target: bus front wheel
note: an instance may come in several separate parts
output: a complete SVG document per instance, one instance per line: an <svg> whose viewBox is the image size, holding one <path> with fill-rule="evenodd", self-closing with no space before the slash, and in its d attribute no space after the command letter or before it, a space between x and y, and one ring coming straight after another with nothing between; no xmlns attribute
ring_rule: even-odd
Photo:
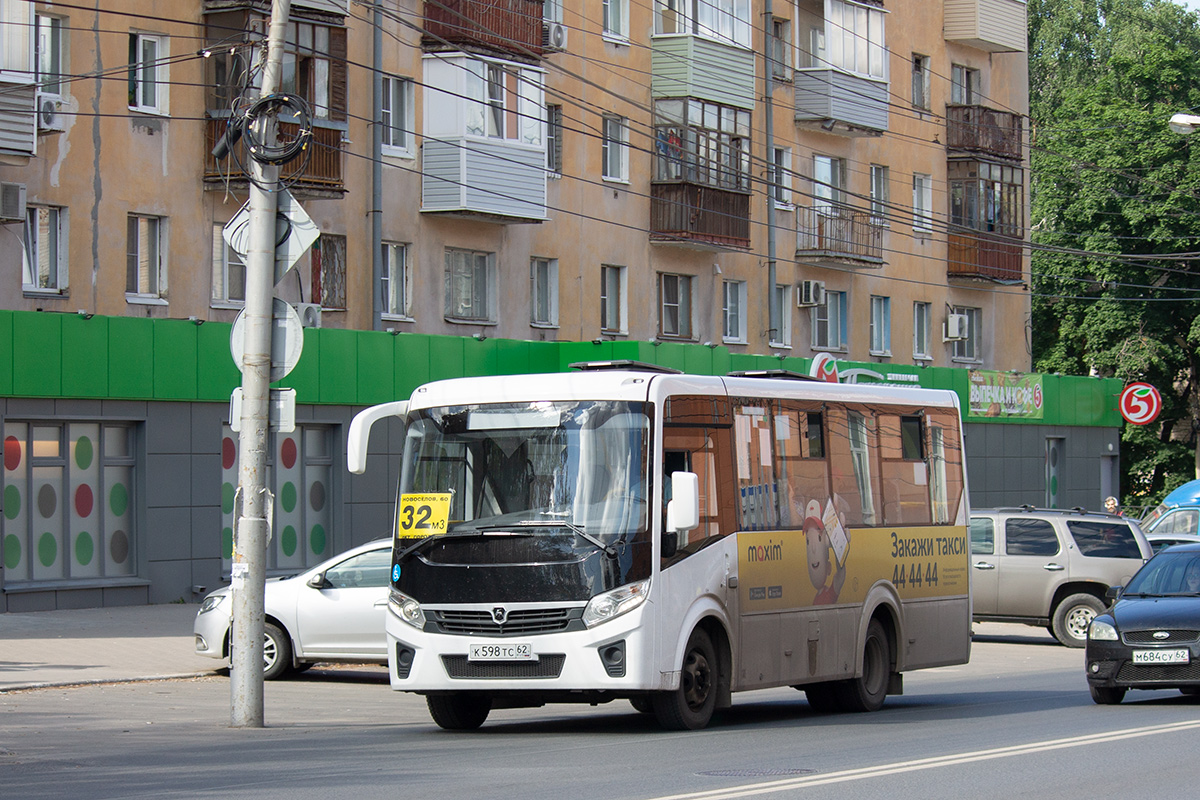
<svg viewBox="0 0 1200 800"><path fill-rule="evenodd" d="M449 730L473 730L479 728L487 718L491 709L492 701L490 696L464 693L445 695L430 695L426 697L428 709L433 720L439 727Z"/></svg>
<svg viewBox="0 0 1200 800"><path fill-rule="evenodd" d="M847 711L860 712L876 711L882 706L887 693L891 662L889 641L883 626L877 619L873 619L868 626L863 652L863 663L861 676L840 683L838 689L840 706Z"/></svg>
<svg viewBox="0 0 1200 800"><path fill-rule="evenodd" d="M717 696L718 661L710 638L706 632L698 628L690 635L685 651L681 670L679 687L673 691L656 694L653 700L654 715L662 728L669 730L695 730L704 728L709 722L714 712Z"/></svg>

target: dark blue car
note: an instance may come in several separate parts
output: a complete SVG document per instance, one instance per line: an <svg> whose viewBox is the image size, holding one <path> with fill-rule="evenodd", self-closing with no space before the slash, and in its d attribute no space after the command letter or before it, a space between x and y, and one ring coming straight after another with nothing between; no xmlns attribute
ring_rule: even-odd
<svg viewBox="0 0 1200 800"><path fill-rule="evenodd" d="M1119 704L1129 689L1177 689L1186 694L1200 694L1200 544L1186 544L1164 549L1147 562L1130 580L1126 587L1117 587L1110 593L1118 598L1113 606L1092 621L1087 638L1085 668L1090 691L1095 703Z"/></svg>

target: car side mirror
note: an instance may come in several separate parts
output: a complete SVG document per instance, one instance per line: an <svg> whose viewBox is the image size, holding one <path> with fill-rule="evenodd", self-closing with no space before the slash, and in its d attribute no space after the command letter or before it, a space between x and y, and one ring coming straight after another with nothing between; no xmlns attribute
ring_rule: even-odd
<svg viewBox="0 0 1200 800"><path fill-rule="evenodd" d="M678 471L671 474L672 486L672 499L668 502L666 532L676 533L689 531L699 525L699 494L697 473Z"/></svg>
<svg viewBox="0 0 1200 800"><path fill-rule="evenodd" d="M320 590L332 587L332 583L327 580L323 571L310 578L307 584L310 588Z"/></svg>
<svg viewBox="0 0 1200 800"><path fill-rule="evenodd" d="M1107 590L1105 596L1108 601L1113 602L1119 599L1123 591L1123 586L1110 586Z"/></svg>

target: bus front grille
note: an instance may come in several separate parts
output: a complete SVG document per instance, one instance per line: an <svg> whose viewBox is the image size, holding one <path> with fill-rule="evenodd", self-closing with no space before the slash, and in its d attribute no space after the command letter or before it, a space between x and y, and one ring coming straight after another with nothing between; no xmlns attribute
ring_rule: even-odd
<svg viewBox="0 0 1200 800"><path fill-rule="evenodd" d="M483 610L428 610L428 617L437 632L451 634L499 636L509 636L551 633L582 629L582 608L550 608L546 609L522 609L509 611L503 623L497 623L490 612Z"/></svg>
<svg viewBox="0 0 1200 800"><path fill-rule="evenodd" d="M465 655L442 655L441 657L448 676L452 679L534 679L557 678L561 672L565 659L565 654L540 654L537 661L509 661L489 662L469 661Z"/></svg>

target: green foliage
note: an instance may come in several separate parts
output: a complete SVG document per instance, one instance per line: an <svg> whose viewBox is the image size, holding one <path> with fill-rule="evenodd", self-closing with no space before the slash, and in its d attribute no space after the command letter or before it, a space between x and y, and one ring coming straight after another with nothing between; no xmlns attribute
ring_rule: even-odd
<svg viewBox="0 0 1200 800"><path fill-rule="evenodd" d="M1032 257L1034 365L1040 371L1110 376L1151 382L1164 394L1164 409L1157 422L1146 427L1127 426L1122 438L1123 496L1138 502L1152 503L1171 487L1193 476L1200 369L1200 283L1190 261L1167 256L1200 251L1200 135L1188 139L1170 131L1166 123L1173 113L1200 108L1200 28L1196 15L1167 0L1030 0L1030 106L1034 133L1031 155L1033 242L1039 246Z"/></svg>

